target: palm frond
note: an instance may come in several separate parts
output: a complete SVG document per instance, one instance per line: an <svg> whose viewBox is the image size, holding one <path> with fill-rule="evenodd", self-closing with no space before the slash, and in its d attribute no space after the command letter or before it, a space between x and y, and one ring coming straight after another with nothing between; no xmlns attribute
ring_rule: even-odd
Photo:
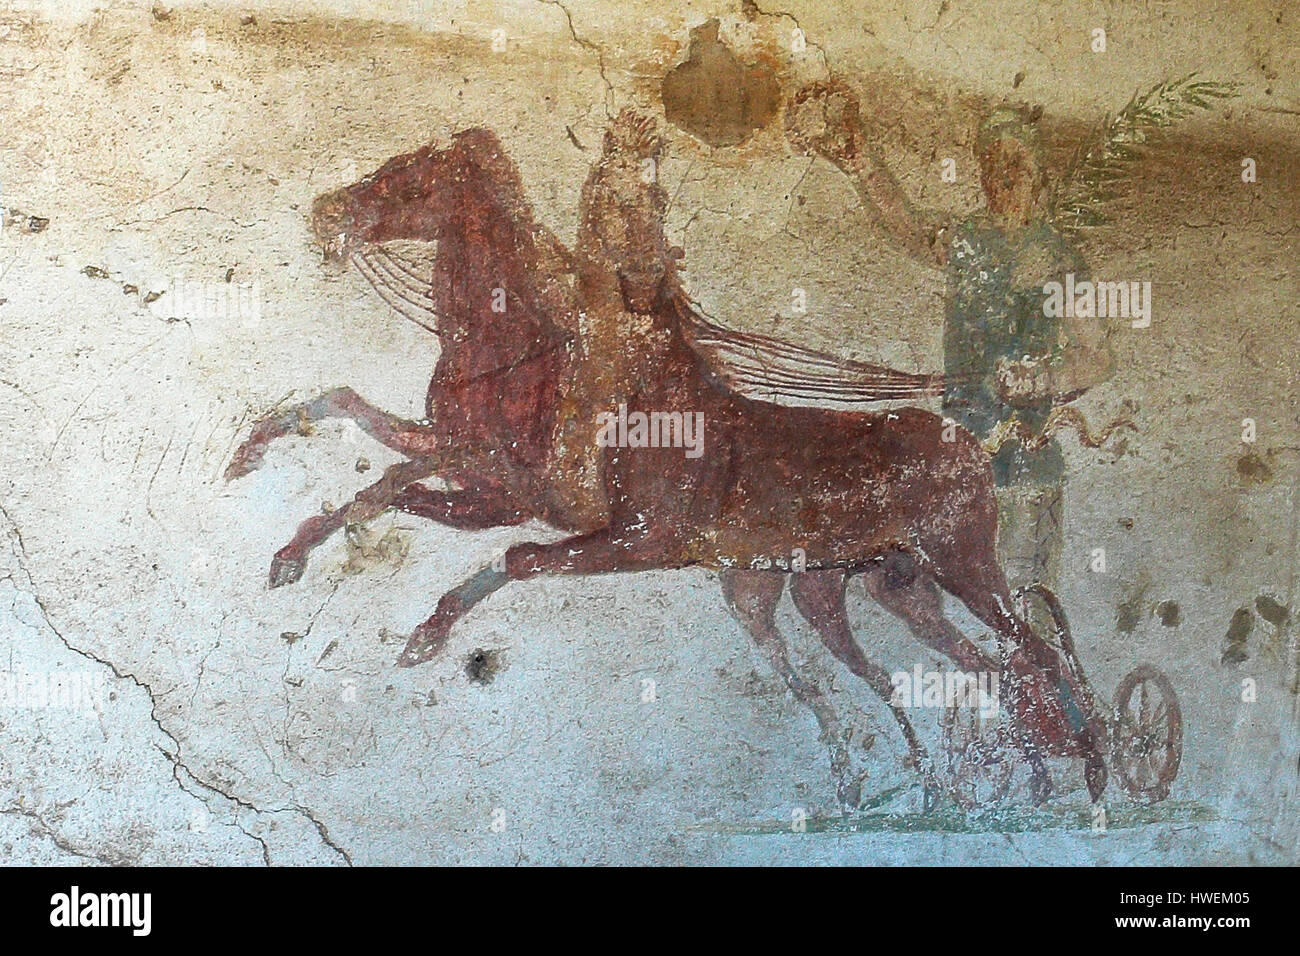
<svg viewBox="0 0 1300 956"><path fill-rule="evenodd" d="M1198 111L1212 108L1216 101L1238 96L1238 83L1198 80L1194 74L1160 83L1145 93L1136 94L1118 114L1104 122L1076 153L1053 193L1049 205L1049 218L1058 229L1080 240L1088 230L1107 224L1106 207L1127 193L1133 182L1133 166L1158 139L1160 133Z"/></svg>

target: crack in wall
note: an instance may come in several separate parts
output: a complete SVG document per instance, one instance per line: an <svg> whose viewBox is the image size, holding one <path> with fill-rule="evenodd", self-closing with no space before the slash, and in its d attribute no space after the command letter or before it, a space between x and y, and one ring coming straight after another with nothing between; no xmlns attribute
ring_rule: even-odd
<svg viewBox="0 0 1300 956"><path fill-rule="evenodd" d="M827 71L833 73L825 47L811 39L807 30L803 28L798 18L793 14L784 10L765 10L752 0L742 0L742 11L748 15L757 14L765 17L779 19L789 19L795 26L807 45L817 50Z"/></svg>
<svg viewBox="0 0 1300 956"><path fill-rule="evenodd" d="M57 848L67 854L87 860L92 860L106 866L129 866L134 861L119 855L106 856L106 852L97 852L92 849L81 849L60 835L58 831L38 812L19 804L0 809L0 815L20 816L34 822L41 835L47 839Z"/></svg>
<svg viewBox="0 0 1300 956"><path fill-rule="evenodd" d="M327 826L309 810L300 804L280 808L266 809L224 790L215 784L201 778L185 763L179 738L161 722L157 714L158 696L151 685L133 673L122 670L113 662L75 645L58 628L41 596L35 579L28 565L29 556L19 526L7 509L0 505L0 514L11 528L11 552L28 584L28 593L38 609L46 625L68 651L108 669L117 679L130 682L146 694L150 705L149 716L155 727L171 744L174 750L155 744L156 748L172 766L172 776L180 790L210 808L211 804L201 791L218 796L237 807L256 815L296 812L304 817L318 833L323 843L349 866L354 865L351 855L330 837ZM264 838L252 832L232 812L231 825L259 844L264 864L272 865L270 849ZM44 823L50 834L56 833L51 826ZM77 856L94 856L77 852Z"/></svg>
<svg viewBox="0 0 1300 956"><path fill-rule="evenodd" d="M598 71L602 81L606 88L606 92L604 108L607 117L611 117L611 105L614 94L613 86L606 73L604 52L600 46L589 40L584 39L577 34L574 24L572 15L565 4L557 0L538 0L541 4L558 7L564 13L572 39L580 46L596 55Z"/></svg>

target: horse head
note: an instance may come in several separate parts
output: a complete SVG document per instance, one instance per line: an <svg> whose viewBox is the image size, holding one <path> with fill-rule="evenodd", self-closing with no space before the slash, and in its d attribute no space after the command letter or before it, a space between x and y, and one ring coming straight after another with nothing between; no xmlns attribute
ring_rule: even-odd
<svg viewBox="0 0 1300 956"><path fill-rule="evenodd" d="M493 194L507 188L520 203L524 200L518 176L495 135L487 129L473 128L456 133L445 148L432 143L392 158L361 180L318 197L312 205L312 231L329 259L341 261L357 250L395 240L437 241L451 217L462 217L484 201L484 184L490 181Z"/></svg>
<svg viewBox="0 0 1300 956"><path fill-rule="evenodd" d="M533 217L517 168L491 130L472 127L454 134L446 145L431 144L393 158L359 181L317 197L312 208L312 230L328 261L351 261L391 308L449 341L473 339L495 354L516 357L529 342L552 341L577 321L568 274L573 271L570 253ZM413 262L384 244L403 240L437 244L433 265Z"/></svg>

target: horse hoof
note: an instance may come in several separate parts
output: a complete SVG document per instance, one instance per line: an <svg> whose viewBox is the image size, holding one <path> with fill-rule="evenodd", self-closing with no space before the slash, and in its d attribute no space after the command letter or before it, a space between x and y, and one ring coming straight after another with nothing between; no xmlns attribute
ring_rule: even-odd
<svg viewBox="0 0 1300 956"><path fill-rule="evenodd" d="M837 794L841 807L842 814L846 816L856 812L861 807L861 788L858 782L841 782L837 787Z"/></svg>
<svg viewBox="0 0 1300 956"><path fill-rule="evenodd" d="M938 805L943 793L942 789L935 783L928 782L923 785L923 794L922 809L923 813L928 814L934 811Z"/></svg>
<svg viewBox="0 0 1300 956"><path fill-rule="evenodd" d="M290 558L277 555L273 558L269 575L269 587L273 589L297 582L302 576L305 570L306 564L305 559Z"/></svg>
<svg viewBox="0 0 1300 956"><path fill-rule="evenodd" d="M224 481L229 482L245 476L257 469L261 466L265 450L265 444L250 438L240 446L235 453L223 474Z"/></svg>
<svg viewBox="0 0 1300 956"><path fill-rule="evenodd" d="M407 668L428 662L435 657L445 643L446 635L431 634L418 628L411 636L396 661L396 666Z"/></svg>
<svg viewBox="0 0 1300 956"><path fill-rule="evenodd" d="M1048 771L1043 767L1031 767L1030 792L1031 804L1035 807L1043 806L1052 794L1054 789Z"/></svg>
<svg viewBox="0 0 1300 956"><path fill-rule="evenodd" d="M1085 779L1088 791L1092 802L1095 803L1099 801L1106 788L1108 776L1106 767L1099 757L1089 757L1085 763Z"/></svg>
<svg viewBox="0 0 1300 956"><path fill-rule="evenodd" d="M243 460L237 456L228 466L223 473L223 481L230 482L242 478L256 469L257 464Z"/></svg>
<svg viewBox="0 0 1300 956"><path fill-rule="evenodd" d="M396 659L395 663L397 667L408 668L427 662L433 655L432 651L421 642L417 641L417 637L412 637Z"/></svg>

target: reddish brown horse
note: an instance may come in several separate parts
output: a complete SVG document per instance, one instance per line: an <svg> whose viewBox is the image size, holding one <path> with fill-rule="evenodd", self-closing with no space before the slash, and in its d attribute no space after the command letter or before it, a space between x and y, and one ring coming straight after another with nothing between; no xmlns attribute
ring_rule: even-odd
<svg viewBox="0 0 1300 956"><path fill-rule="evenodd" d="M573 534L554 544L516 543L498 566L481 569L441 597L433 614L412 633L398 663L408 666L427 661L443 648L456 621L508 582L543 574L581 575L697 566L719 570L727 602L799 700L812 708L820 723L844 801L857 802L843 734L824 695L794 672L773 615L788 578L795 605L836 656L888 703L919 769L929 774L928 760L883 668L866 657L851 633L845 608L846 581L860 574L873 598L905 621L918 638L969 671L995 671L999 665L943 617L940 588L955 596L1013 649L1009 698L1021 725L1066 726L1061 700L1051 689L1063 678L1059 659L1013 611L1011 594L995 556L996 508L988 457L973 436L918 408L869 413L778 406L742 398L719 384L683 332L694 317L662 240L662 195L649 212L611 206L636 241L636 263L616 265L616 280L630 311L650 328L638 341L653 343L628 412L703 413L704 454L689 458L680 447L606 447L603 468L608 517L594 528L551 468L559 396L574 362L575 318L585 309L583 266L533 217L516 170L492 132L476 128L457 134L445 149L429 146L392 160L362 181L316 200L313 227L329 258L350 258L395 309L437 332L443 347L427 393L426 421L396 419L343 387L260 423L226 471L232 479L258 466L269 441L329 415L347 417L406 458L344 508L307 520L271 563L271 587L298 580L310 550L335 530L393 508L462 529L485 529L537 519ZM1085 756L1094 798L1105 784L1098 741L1091 731L1072 732L1054 751L1026 729L1022 748L1034 759L1051 752ZM431 277L378 245L399 238L437 243ZM419 482L434 474L459 490L437 491Z"/></svg>

